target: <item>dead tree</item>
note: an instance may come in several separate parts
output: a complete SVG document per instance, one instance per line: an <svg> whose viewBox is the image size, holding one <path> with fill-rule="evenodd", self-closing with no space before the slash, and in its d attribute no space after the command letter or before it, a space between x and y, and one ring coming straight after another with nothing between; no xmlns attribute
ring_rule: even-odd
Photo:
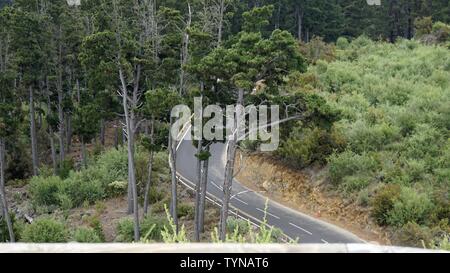
<svg viewBox="0 0 450 273"><path fill-rule="evenodd" d="M229 203L231 195L232 187L232 183L234 176L234 169L237 146L240 126L240 117L245 114L241 112L242 108L238 106L243 106L244 95L244 91L241 87L238 90L238 96L236 104L236 109L235 114L234 121L231 128L232 135L226 137L230 138L227 145L227 159L225 169L225 174L223 186L223 191L224 193L222 201L222 208L221 212L219 233L221 241L225 241L226 235L226 228L229 210Z"/></svg>
<svg viewBox="0 0 450 273"><path fill-rule="evenodd" d="M181 57L180 78L180 83L179 92L181 96L185 93L186 77L186 72L185 67L188 63L189 59L189 49L190 39L189 30L191 26L192 20L192 13L190 4L188 2L188 17L183 30L183 37L181 53Z"/></svg>
<svg viewBox="0 0 450 273"><path fill-rule="evenodd" d="M30 125L30 135L31 141L32 159L33 175L36 176L39 174L39 170L38 151L37 143L36 124L35 116L34 95L34 91L32 86L30 84L29 89L29 103Z"/></svg>

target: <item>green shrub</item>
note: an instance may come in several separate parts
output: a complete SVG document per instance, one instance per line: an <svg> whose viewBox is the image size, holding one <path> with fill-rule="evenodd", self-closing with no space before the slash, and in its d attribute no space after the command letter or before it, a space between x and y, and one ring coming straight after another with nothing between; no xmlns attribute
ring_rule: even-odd
<svg viewBox="0 0 450 273"><path fill-rule="evenodd" d="M155 187L150 187L149 194L149 202L150 204L154 204L158 202L163 200L166 195L166 193L162 191L160 191Z"/></svg>
<svg viewBox="0 0 450 273"><path fill-rule="evenodd" d="M168 222L165 218L149 215L144 218L140 224L140 233L143 240L148 241L162 241L162 232L167 225L168 227ZM116 241L121 242L134 242L134 223L132 219L128 218L123 218L117 225L117 234Z"/></svg>
<svg viewBox="0 0 450 273"><path fill-rule="evenodd" d="M450 234L446 234L448 235L445 235L440 238L433 240L432 245L433 248L439 250L450 251Z"/></svg>
<svg viewBox="0 0 450 273"><path fill-rule="evenodd" d="M116 228L117 234L115 241L120 242L133 242L134 240L134 224L132 219L128 218L124 218L119 221Z"/></svg>
<svg viewBox="0 0 450 273"><path fill-rule="evenodd" d="M328 158L329 164L329 174L332 182L337 185L343 181L346 176L351 176L359 174L369 175L373 173L376 169L378 165L374 158L365 153L360 155L348 150L340 154L334 154Z"/></svg>
<svg viewBox="0 0 450 273"><path fill-rule="evenodd" d="M100 181L96 179L88 179L81 173L72 173L68 179L64 181L62 191L70 197L72 201L74 206L77 207L81 205L85 202L92 204L96 201L102 199L106 197L105 190Z"/></svg>
<svg viewBox="0 0 450 273"><path fill-rule="evenodd" d="M13 227L14 236L16 241L20 241L24 226L24 222L21 221L17 219L16 218L15 214L11 213L10 212L10 217ZM6 221L3 217L0 216L0 243L9 242L10 240L9 232L8 227Z"/></svg>
<svg viewBox="0 0 450 273"><path fill-rule="evenodd" d="M73 172L74 167L74 163L72 159L65 159L62 163L60 167L57 172L58 176L62 179L66 179L69 175L72 170Z"/></svg>
<svg viewBox="0 0 450 273"><path fill-rule="evenodd" d="M399 245L421 248L425 246L431 241L432 237L430 230L426 227L423 227L413 222L409 222L397 231L395 232L394 237L394 242Z"/></svg>
<svg viewBox="0 0 450 273"><path fill-rule="evenodd" d="M191 204L184 203L180 203L177 207L177 214L179 218L184 217L188 219L193 219L194 215L194 206Z"/></svg>
<svg viewBox="0 0 450 273"><path fill-rule="evenodd" d="M281 243L283 238L285 237L283 231L281 229L273 227L275 228L272 229L271 238L273 243Z"/></svg>
<svg viewBox="0 0 450 273"><path fill-rule="evenodd" d="M358 120L350 125L345 131L345 135L348 143L354 152L361 153L379 150L383 149L386 145L391 143L395 141L399 138L400 134L400 129L396 127L389 125L385 123L373 125L370 125L366 122L362 120Z"/></svg>
<svg viewBox="0 0 450 273"><path fill-rule="evenodd" d="M423 36L431 33L433 28L433 24L432 19L431 17L423 17L419 18L416 18L414 23L416 32L416 38L419 38Z"/></svg>
<svg viewBox="0 0 450 273"><path fill-rule="evenodd" d="M431 218L430 220L436 222L434 223L439 223L442 221L446 221L448 226L449 223L450 225L450 199L448 189L446 189L444 185L443 188L436 188L434 193L433 196L432 202L434 205L434 209L432 212Z"/></svg>
<svg viewBox="0 0 450 273"><path fill-rule="evenodd" d="M389 212L393 209L395 203L400 196L401 189L399 185L394 185L390 184L383 187L376 193L371 202L372 208L371 215L379 225L387 225L388 223Z"/></svg>
<svg viewBox="0 0 450 273"><path fill-rule="evenodd" d="M33 223L26 226L25 227L22 234L22 241L26 242L43 243L56 243L67 242L67 231L64 224L54 219L48 218L41 218L33 221Z"/></svg>
<svg viewBox="0 0 450 273"><path fill-rule="evenodd" d="M29 185L29 189L33 204L36 206L60 206L60 199L58 195L62 186L63 182L60 177L55 176L47 177L43 177L40 176L32 178Z"/></svg>
<svg viewBox="0 0 450 273"><path fill-rule="evenodd" d="M367 176L361 175L357 175L353 176L347 176L343 178L341 183L339 185L338 189L344 193L350 193L357 192L366 188L367 188L372 181L373 179Z"/></svg>
<svg viewBox="0 0 450 273"><path fill-rule="evenodd" d="M150 207L152 212L155 213L161 213L165 211L165 206L169 207L170 205L170 200L166 199L163 200L158 202L154 204Z"/></svg>
<svg viewBox="0 0 450 273"><path fill-rule="evenodd" d="M127 162L128 164L127 152L126 147L122 146L121 146L117 149L111 149L99 155L97 159L96 164L102 167L106 167L108 169L112 170L117 173L121 173L125 175L128 173Z"/></svg>
<svg viewBox="0 0 450 273"><path fill-rule="evenodd" d="M302 55L306 58L308 62L312 64L316 64L318 60L323 60L329 62L335 60L335 48L333 44L329 44L325 43L321 37L314 37L309 42L305 44L301 44L300 49Z"/></svg>
<svg viewBox="0 0 450 273"><path fill-rule="evenodd" d="M122 196L127 192L128 186L128 181L116 181L109 183L107 186L106 192L108 197L117 197Z"/></svg>
<svg viewBox="0 0 450 273"><path fill-rule="evenodd" d="M234 233L237 229L238 234L240 235L244 235L244 236L248 234L250 226L249 227L249 222L239 218L230 217L227 221L227 232L230 233Z"/></svg>
<svg viewBox="0 0 450 273"><path fill-rule="evenodd" d="M86 228L82 227L75 230L73 237L73 240L77 242L84 243L99 243L103 242L101 238L93 228Z"/></svg>
<svg viewBox="0 0 450 273"><path fill-rule="evenodd" d="M281 156L294 167L303 168L308 166L315 162L324 164L326 161L326 157L330 155L335 149L339 149L340 145L336 142L331 133L317 127L312 129L297 127L291 133L288 139L282 142L281 146L276 153Z"/></svg>
<svg viewBox="0 0 450 273"><path fill-rule="evenodd" d="M341 50L344 50L348 48L350 44L347 38L343 37L339 37L336 42L336 47Z"/></svg>
<svg viewBox="0 0 450 273"><path fill-rule="evenodd" d="M74 206L73 202L71 198L68 194L60 192L59 191L56 195L58 200L59 206L62 210L66 211L74 207Z"/></svg>
<svg viewBox="0 0 450 273"><path fill-rule="evenodd" d="M156 217L151 215L147 215L142 221L141 225L140 226L142 239L146 241L148 240L160 242L163 238L162 239L162 234L161 232L165 229L163 228L168 227L168 222L166 218L164 217Z"/></svg>
<svg viewBox="0 0 450 273"><path fill-rule="evenodd" d="M397 200L395 200L392 208L387 214L387 223L393 226L400 227L410 222L414 222L420 224L426 224L430 214L433 208L433 204L427 195L423 193L419 193L413 189L407 187L403 187Z"/></svg>
<svg viewBox="0 0 450 273"><path fill-rule="evenodd" d="M437 37L438 42L445 42L449 40L450 38L450 25L446 24L442 22L437 22L433 24L432 28L433 34L435 34Z"/></svg>

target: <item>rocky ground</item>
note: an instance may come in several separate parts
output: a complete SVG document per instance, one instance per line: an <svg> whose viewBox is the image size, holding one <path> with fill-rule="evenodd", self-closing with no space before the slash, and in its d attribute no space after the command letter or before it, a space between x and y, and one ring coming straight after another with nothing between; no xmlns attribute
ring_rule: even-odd
<svg viewBox="0 0 450 273"><path fill-rule="evenodd" d="M285 166L279 161L267 155L258 153L248 154L243 153L243 169L236 178L242 183L249 188L259 192L267 197L291 208L341 227L352 232L367 241L374 242L381 244L390 244L388 231L377 226L369 217L369 213L368 209L357 204L355 200L343 198L331 190L327 182L324 169L318 168L312 168L301 171L291 169ZM237 165L241 164L238 159Z"/></svg>

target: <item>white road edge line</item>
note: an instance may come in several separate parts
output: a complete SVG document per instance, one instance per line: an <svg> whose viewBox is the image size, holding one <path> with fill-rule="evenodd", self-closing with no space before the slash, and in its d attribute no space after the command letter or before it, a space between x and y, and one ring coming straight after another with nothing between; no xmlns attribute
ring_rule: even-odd
<svg viewBox="0 0 450 273"><path fill-rule="evenodd" d="M304 229L299 226L292 223L289 223L290 225L301 230L310 235L312 235L312 233Z"/></svg>
<svg viewBox="0 0 450 273"><path fill-rule="evenodd" d="M240 215L236 212L232 210L228 211L232 214L236 215L235 216L244 220L249 220L251 224L258 228L259 228L261 223L259 220L255 219L251 219ZM184 185L191 190L194 190L194 188L188 184L190 181L182 176L178 174L178 180ZM206 199L219 207L222 207L222 205L214 200L214 199L208 196L206 196ZM292 239L286 235L285 235L288 239ZM182 181L184 180L188 181L186 182ZM253 222L255 221L259 222L257 223Z"/></svg>
<svg viewBox="0 0 450 273"><path fill-rule="evenodd" d="M279 219L281 218L269 212L263 210L259 208L257 208L255 209L263 213L267 213L267 215L269 215L277 219Z"/></svg>
<svg viewBox="0 0 450 273"><path fill-rule="evenodd" d="M223 187L217 184L213 181L211 179L211 183L220 190L223 191Z"/></svg>
<svg viewBox="0 0 450 273"><path fill-rule="evenodd" d="M236 197L234 197L230 199L234 199L246 205L250 205L248 203Z"/></svg>
<svg viewBox="0 0 450 273"><path fill-rule="evenodd" d="M330 244L325 240L321 239L322 242L326 244Z"/></svg>

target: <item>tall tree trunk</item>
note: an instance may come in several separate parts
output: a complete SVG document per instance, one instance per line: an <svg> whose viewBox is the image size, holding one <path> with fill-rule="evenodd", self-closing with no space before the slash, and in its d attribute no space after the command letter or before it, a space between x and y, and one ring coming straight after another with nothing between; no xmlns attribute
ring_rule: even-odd
<svg viewBox="0 0 450 273"><path fill-rule="evenodd" d="M389 2L389 16L391 21L390 32L390 42L393 43L395 42L395 38L396 38L395 34L395 30L396 20L394 10L394 2L397 2L393 0L392 0L390 1Z"/></svg>
<svg viewBox="0 0 450 273"><path fill-rule="evenodd" d="M202 141L198 139L197 148L197 179L195 187L195 207L194 228L194 240L197 242L201 241L200 240L200 229L199 223L200 207L201 191L202 169L202 163L200 155L201 155L202 149Z"/></svg>
<svg viewBox="0 0 450 273"><path fill-rule="evenodd" d="M103 147L105 144L105 121L102 117L101 121L100 132L100 142Z"/></svg>
<svg viewBox="0 0 450 273"><path fill-rule="evenodd" d="M169 131L169 142L168 146L169 152L169 158L171 173L171 196L170 213L176 227L176 233L178 234L179 229L178 226L177 205L177 184L176 163L176 141L173 140L172 137L170 130Z"/></svg>
<svg viewBox="0 0 450 273"><path fill-rule="evenodd" d="M229 203L231 195L232 187L232 183L234 175L234 166L238 139L238 134L237 130L239 129L238 122L239 118L242 114L240 112L240 108L236 108L234 121L234 125L232 129L233 134L231 138L228 142L227 161L225 169L225 173L223 189L224 193L222 203L222 207L220 221L220 229L219 227L220 235L220 240L225 242L226 236L226 228L228 216L229 208ZM243 101L244 91L242 88L239 88L238 93L238 97L236 106L243 105Z"/></svg>
<svg viewBox="0 0 450 273"><path fill-rule="evenodd" d="M301 41L302 41L302 37L303 19L303 12L299 4L297 4L296 7L297 26L297 30L298 40Z"/></svg>
<svg viewBox="0 0 450 273"><path fill-rule="evenodd" d="M31 141L32 155L33 175L36 176L39 174L39 170L38 151L37 145L36 124L35 118L34 97L34 92L32 87L30 84L29 91L29 101L30 107L29 105L30 117L30 133Z"/></svg>
<svg viewBox="0 0 450 273"><path fill-rule="evenodd" d="M83 168L87 168L87 157L86 148L86 144L83 137L81 137L81 141L82 147L81 146L82 150L81 152L82 158L82 162Z"/></svg>
<svg viewBox="0 0 450 273"><path fill-rule="evenodd" d="M407 34L407 39L412 39L413 37L413 20L412 9L411 2L408 1L407 4L407 15L408 19Z"/></svg>
<svg viewBox="0 0 450 273"><path fill-rule="evenodd" d="M279 29L281 24L281 1L278 1L277 8L275 24L275 29Z"/></svg>
<svg viewBox="0 0 450 273"><path fill-rule="evenodd" d="M125 120L128 139L127 143L128 151L128 173L129 187L131 194L133 207L134 221L134 239L137 243L140 239L139 218L138 205L138 201L136 179L135 169L134 152L134 132L135 120L133 106L129 110L127 86L125 79L122 69L123 68L119 68L119 73L122 86L122 102L125 116ZM135 96L135 94L132 95Z"/></svg>
<svg viewBox="0 0 450 273"><path fill-rule="evenodd" d="M55 141L54 136L54 132L52 126L52 124L47 124L51 150L51 155L53 170L53 174L56 175L57 173L58 165L56 151ZM46 89L48 114L52 116L52 111L51 107L50 96L49 84L48 77L46 79Z"/></svg>
<svg viewBox="0 0 450 273"><path fill-rule="evenodd" d="M65 123L63 109L63 95L62 90L58 90L58 119L59 139L60 159L60 167L62 167L62 165L65 159L65 143L64 139L65 133Z"/></svg>
<svg viewBox="0 0 450 273"><path fill-rule="evenodd" d="M77 101L78 105L80 104L81 100L81 95L80 86L79 79L77 79L76 82Z"/></svg>
<svg viewBox="0 0 450 273"><path fill-rule="evenodd" d="M192 20L192 16L191 7L189 3L188 6L188 21L187 21L183 35L183 43L181 53L181 58L180 79L180 88L179 92L181 96L185 93L186 77L186 72L185 67L187 64L189 60L189 50L190 36L188 31L189 31L191 24Z"/></svg>
<svg viewBox="0 0 450 273"><path fill-rule="evenodd" d="M201 154L203 150L203 135L202 131L198 131L194 133L198 137L197 150L197 155L196 153L197 161L197 179L195 187L195 203L194 232L194 240L199 243L200 239L200 212L201 192L202 170L202 159ZM201 93L200 100L200 104L195 99L194 106L195 108L200 110L198 114L195 118L195 123L201 126L203 118L203 97L204 85L202 81L200 84Z"/></svg>
<svg viewBox="0 0 450 273"><path fill-rule="evenodd" d="M66 138L66 153L70 153L71 152L72 138L72 126L71 117L70 113L66 113L66 123L67 127Z"/></svg>
<svg viewBox="0 0 450 273"><path fill-rule="evenodd" d="M56 152L55 142L54 137L54 133L52 128L50 126L49 129L49 136L51 151L51 155L53 171L54 175L58 174L57 173L58 166Z"/></svg>
<svg viewBox="0 0 450 273"><path fill-rule="evenodd" d="M218 35L217 46L220 46L222 42L223 36L223 27L225 8L225 0L220 0L219 7L219 14L218 31Z"/></svg>
<svg viewBox="0 0 450 273"><path fill-rule="evenodd" d="M153 162L154 154L153 150L151 150L150 153L149 157L148 170L148 175L146 184L145 188L144 203L144 215L147 215L148 211L149 203L149 193L151 185L152 177ZM151 126L150 133L151 144L154 144L154 120L152 117L150 128Z"/></svg>
<svg viewBox="0 0 450 273"><path fill-rule="evenodd" d="M58 59L58 77L57 82L58 104L58 110L59 128L59 132L60 164L60 168L62 168L62 165L65 159L65 138L64 140L65 132L65 122L63 108L63 101L64 97L63 92L63 77L62 72L63 74L62 61L62 46L60 42L59 46ZM59 29L59 37L61 37L61 26Z"/></svg>
<svg viewBox="0 0 450 273"><path fill-rule="evenodd" d="M13 243L15 242L15 238L14 233L13 226L9 213L7 201L5 191L5 172L4 174L5 166L5 140L1 138L0 139L0 196L1 202L2 214L7 224L9 236L10 238L10 242Z"/></svg>
<svg viewBox="0 0 450 273"><path fill-rule="evenodd" d="M121 137L122 135L121 139L121 143L123 146L126 142L127 140L126 131L126 127L124 123L121 127L121 133L122 131Z"/></svg>
<svg viewBox="0 0 450 273"><path fill-rule="evenodd" d="M120 125L118 121L116 121L115 124L115 130L114 141L114 145L115 149L118 149L119 143L119 131Z"/></svg>
<svg viewBox="0 0 450 273"><path fill-rule="evenodd" d="M203 233L204 231L204 220L206 204L207 187L208 181L209 163L209 159L206 159L203 163L203 173L201 187L201 196L199 210L200 210L199 219L199 224L200 232ZM209 152L209 146L206 146L205 151Z"/></svg>

